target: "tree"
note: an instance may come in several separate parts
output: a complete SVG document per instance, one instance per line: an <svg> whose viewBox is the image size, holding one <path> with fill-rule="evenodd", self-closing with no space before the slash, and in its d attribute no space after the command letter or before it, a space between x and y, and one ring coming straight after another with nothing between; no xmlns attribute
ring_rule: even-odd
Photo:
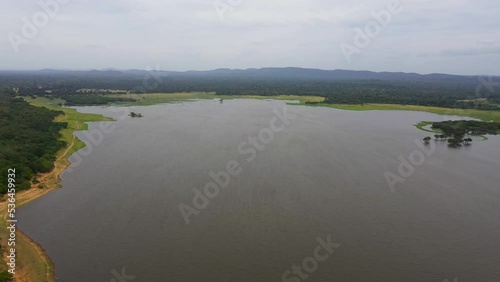
<svg viewBox="0 0 500 282"><path fill-rule="evenodd" d="M449 138L451 139L448 139L449 146L453 147L457 147L461 145L460 144L464 141L461 139L453 138Z"/></svg>
<svg viewBox="0 0 500 282"><path fill-rule="evenodd" d="M50 110L45 108L32 106L23 100L11 97L7 95L0 90L0 171L5 172L0 175L0 183L6 183L7 179L6 172L10 169L15 169L16 179L16 190L30 189L31 185L31 181L37 173L47 172L53 169L57 152L66 144L60 140L60 130L67 127L67 123L57 122L53 121L55 117L64 113ZM7 193L7 185L0 185L0 193Z"/></svg>
<svg viewBox="0 0 500 282"><path fill-rule="evenodd" d="M463 140L465 146L466 145L470 145L470 144L473 140L471 138L467 138Z"/></svg>
<svg viewBox="0 0 500 282"><path fill-rule="evenodd" d="M425 143L429 143L429 142L432 138L429 136L428 136L423 139Z"/></svg>
<svg viewBox="0 0 500 282"><path fill-rule="evenodd" d="M0 282L8 282L13 281L13 277L12 274L7 271L4 271L0 272Z"/></svg>

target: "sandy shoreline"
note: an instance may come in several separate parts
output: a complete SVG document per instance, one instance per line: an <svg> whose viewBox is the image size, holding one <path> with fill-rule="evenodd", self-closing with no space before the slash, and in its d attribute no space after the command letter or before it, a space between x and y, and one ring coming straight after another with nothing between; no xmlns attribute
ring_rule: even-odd
<svg viewBox="0 0 500 282"><path fill-rule="evenodd" d="M42 247L36 242L32 240L25 234L16 228L16 249L17 253L16 264L16 271L14 277L15 281L32 282L34 278L38 279L42 278L44 280L36 280L47 282L55 281L54 268L52 261L46 254ZM16 193L16 208L28 203L47 194L55 189L59 188L60 174L70 165L68 160L66 165L62 165L56 159L56 167L50 172L43 175L39 178L41 184L45 185L45 189L40 189L36 187L39 184L33 184L31 189L22 191ZM5 225L7 204L4 199L0 204L0 213L2 222L2 226ZM2 248L7 248L5 239L8 235L6 229L2 228L0 235L2 238ZM4 259L6 261L6 254L5 252ZM72 143L68 148L73 145Z"/></svg>

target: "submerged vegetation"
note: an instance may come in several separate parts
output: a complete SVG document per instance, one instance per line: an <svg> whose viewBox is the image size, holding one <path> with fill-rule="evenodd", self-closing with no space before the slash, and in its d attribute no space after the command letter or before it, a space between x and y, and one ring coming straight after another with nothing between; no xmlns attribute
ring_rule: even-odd
<svg viewBox="0 0 500 282"><path fill-rule="evenodd" d="M455 121L432 122L432 128L436 132L440 132L443 134L435 134L434 136L436 140L447 140L450 147L457 147L463 144L467 146L474 140L469 137L465 138L467 136L496 135L500 133L500 122L489 122L469 120L459 120ZM428 136L423 139L424 143L429 143L432 138ZM426 125L430 122L424 122Z"/></svg>
<svg viewBox="0 0 500 282"><path fill-rule="evenodd" d="M437 129L443 132L446 137L454 136L455 138L462 137L466 135L495 135L500 133L500 123L496 122L489 122L469 120L460 120L456 121L449 121L437 122L433 123L432 128Z"/></svg>
<svg viewBox="0 0 500 282"><path fill-rule="evenodd" d="M500 123L496 122L489 122L469 120L461 120L457 121L449 121L437 122L433 123L432 128L440 131L444 134L435 135L436 139L445 140L448 138L448 142L449 146L453 147L457 147L463 144L467 146L473 141L470 137L463 138L468 135L470 136L493 135L497 135L500 131Z"/></svg>

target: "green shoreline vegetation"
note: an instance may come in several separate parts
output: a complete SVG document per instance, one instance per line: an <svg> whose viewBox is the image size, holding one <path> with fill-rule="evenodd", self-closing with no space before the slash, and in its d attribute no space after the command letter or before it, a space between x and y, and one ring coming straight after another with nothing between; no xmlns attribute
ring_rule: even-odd
<svg viewBox="0 0 500 282"><path fill-rule="evenodd" d="M171 103L182 102L191 100L206 99L249 99L298 101L298 103L288 103L291 105L304 105L318 107L327 107L344 110L357 111L385 110L414 111L428 112L441 115L445 115L467 117L479 119L485 121L491 121L500 122L500 111L471 109L446 108L429 106L390 104L331 104L323 103L325 97L315 96L305 96L287 95L271 96L249 95L217 95L214 93L194 92L192 93L162 93L140 94L113 94L104 96L113 98L120 97L135 100L135 102L127 102L122 105L152 105L162 103ZM423 121L415 125L418 128L425 131L433 132L435 131L425 130L423 127L433 124L429 121Z"/></svg>
<svg viewBox="0 0 500 282"><path fill-rule="evenodd" d="M45 97L40 97L34 98L28 97L24 97L24 100L36 107L44 107L50 110L55 110L63 112L65 115L58 116L55 121L68 123L68 127L60 131L63 141L70 143L74 140L75 144L69 148L69 149L63 157L69 157L73 153L85 147L85 143L73 136L74 131L87 130L88 127L87 122L109 121L113 121L113 119L96 114L91 114L81 113L72 108L61 107L60 104L63 104L65 101L61 99L49 99Z"/></svg>
<svg viewBox="0 0 500 282"><path fill-rule="evenodd" d="M290 105L300 105L320 107L328 107L343 110L357 111L386 110L419 111L444 115L448 115L477 118L485 122L496 122L500 121L500 111L467 109L447 108L428 106L389 104L359 104L355 105L349 104L334 104L324 103L326 98L318 96L306 96L286 95L272 96L250 95L217 95L213 92L209 93L201 92L195 92L193 93L160 93L138 94L127 93L127 94L109 94L104 96L114 99L121 97L128 102L121 105L136 105L141 106L158 104L163 103L174 103L206 99L237 99L284 100ZM443 133L443 130L434 126L437 122L427 121L421 121L414 125L419 130L432 133ZM489 139L483 134L475 134L483 139L483 141ZM452 140L457 140L460 138L455 138Z"/></svg>
<svg viewBox="0 0 500 282"><path fill-rule="evenodd" d="M355 104L357 105L349 104L325 104L321 103L313 106L329 107L346 110L357 111L380 110L390 110L413 111L417 111L433 113L441 115L447 115L467 117L476 118L485 121L491 121L500 122L500 111L486 110L469 109L447 108L428 106L409 105L391 104Z"/></svg>
<svg viewBox="0 0 500 282"><path fill-rule="evenodd" d="M214 92L183 92L181 93L154 93L136 94L132 93L122 94L108 94L101 96L111 100L108 104L143 106L165 103L176 103L197 100L224 99L228 100L233 99L285 100L290 105L303 105L319 107L327 107L344 110L357 111L384 110L419 111L444 115L468 117L479 119L483 121L487 121L500 122L500 111L471 109L447 108L428 106L412 105L390 104L341 104L325 103L326 97L302 95L304 96L290 95L267 96L261 95L218 95ZM414 125L414 126L423 131L435 133L440 131L431 127L434 122L428 121L422 121ZM488 139L482 135L483 140Z"/></svg>
<svg viewBox="0 0 500 282"><path fill-rule="evenodd" d="M56 153L66 145L65 141L59 139L60 131L68 126L67 122L59 121L54 122L55 118L64 112L58 111L54 111L44 108L33 107L27 103L22 99L17 99L6 95L2 95L0 103L0 145L2 149L0 151L0 168L3 172L9 169L15 169L16 173L15 185L17 191L30 188L35 175L39 173L47 173L53 169L56 158ZM0 179L1 183L6 183L7 179L5 174L1 174ZM5 194L7 191L7 186L1 186L0 193Z"/></svg>
<svg viewBox="0 0 500 282"><path fill-rule="evenodd" d="M448 121L436 122L432 123L432 129L443 134L438 135L434 135L436 139L442 140L447 139L450 146L456 147L463 143L468 146L474 140L469 137L465 138L467 136L479 136L483 138L483 141L487 139L486 135L496 135L500 134L500 122L488 122L472 120L458 120L454 121Z"/></svg>
<svg viewBox="0 0 500 282"><path fill-rule="evenodd" d="M61 108L57 104L65 101L42 97L34 98L24 97L24 99L14 98L12 93L0 93L1 99L0 116L3 117L0 139L2 146L1 154L8 154L2 157L2 171L6 171L6 168L16 168L16 204L17 208L47 193L52 190L60 187L60 173L65 170L70 163L68 157L73 153L84 147L84 143L73 135L75 131L88 129L86 122L103 121L111 121L112 119L98 115L80 113L70 108ZM39 245L17 230L16 251L16 277L22 277L23 281L55 281L53 264L50 259ZM6 206L4 201L0 210L0 235L3 254L7 247L6 243L9 235L6 219ZM5 261L0 266L0 281L11 281L11 275L7 273L8 268ZM47 136L41 144L40 136ZM4 177L3 172L0 177Z"/></svg>
<svg viewBox="0 0 500 282"><path fill-rule="evenodd" d="M388 104L370 104L358 105L336 104L317 104L317 106L325 106L339 109L355 111L386 110L418 111L444 115L467 117L479 119L481 121L444 121L440 122L426 121L421 121L414 125L419 130L427 132L443 134L441 139L445 139L453 136L448 141L451 146L456 147L463 142L468 146L473 139L463 137L467 135L481 137L483 141L488 140L487 134L492 135L500 134L500 127L498 126L500 122L500 112L491 110L464 109L450 108L444 108L428 106ZM497 127L497 130L491 130L491 127ZM430 141L425 139L431 137L424 137L426 143Z"/></svg>

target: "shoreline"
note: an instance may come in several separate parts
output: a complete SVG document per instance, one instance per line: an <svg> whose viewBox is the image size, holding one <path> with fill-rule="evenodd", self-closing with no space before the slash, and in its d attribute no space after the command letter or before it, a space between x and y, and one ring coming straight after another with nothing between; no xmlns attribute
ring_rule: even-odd
<svg viewBox="0 0 500 282"><path fill-rule="evenodd" d="M500 111L469 109L449 108L429 106L410 105L394 104L366 104L362 105L342 104L327 104L321 103L319 104L310 104L307 106L324 107L334 108L336 109L354 111L370 111L374 110L387 111L417 111L443 115L466 117L478 119L484 121L491 121L500 122ZM426 120L421 122L427 122Z"/></svg>
<svg viewBox="0 0 500 282"><path fill-rule="evenodd" d="M299 106L322 107L332 108L341 110L358 111L385 110L394 111L416 111L432 113L440 115L448 115L475 118L484 121L493 121L500 122L500 111L472 109L449 108L429 106L394 104L372 103L362 104L330 104L322 103L325 97L315 96L285 95L272 96L250 95L216 95L215 93L195 92L189 93L159 93L137 94L109 94L104 96L111 97L121 97L137 99L137 102L132 102L112 104L118 106L145 106L169 103L174 103L198 100L201 99L223 99L227 100L238 99L248 99L265 100L269 99L281 101L285 101L288 105ZM297 101L300 103L287 103L291 100Z"/></svg>
<svg viewBox="0 0 500 282"><path fill-rule="evenodd" d="M52 110L62 111L66 114L56 117L55 121L68 122L68 127L60 131L61 135L61 139L65 141L67 145L58 152L54 163L54 167L50 172L36 175L40 183L32 184L30 189L16 192L16 209L55 190L61 188L61 175L70 164L69 158L72 154L85 146L85 143L78 139L73 133L77 131L86 130L88 127L87 122L111 121L114 120L100 115L78 113L75 109L67 108L62 108L53 104L49 103L47 99L26 99L32 106L45 107ZM30 282L34 281L45 282L55 282L55 270L52 261L41 245L16 228L16 269L14 277L14 281L19 282ZM6 250L7 244L8 230L6 229L7 203L4 199L0 204L0 235L2 248ZM3 253L3 257L5 265L7 253ZM38 185L45 185L41 190Z"/></svg>

